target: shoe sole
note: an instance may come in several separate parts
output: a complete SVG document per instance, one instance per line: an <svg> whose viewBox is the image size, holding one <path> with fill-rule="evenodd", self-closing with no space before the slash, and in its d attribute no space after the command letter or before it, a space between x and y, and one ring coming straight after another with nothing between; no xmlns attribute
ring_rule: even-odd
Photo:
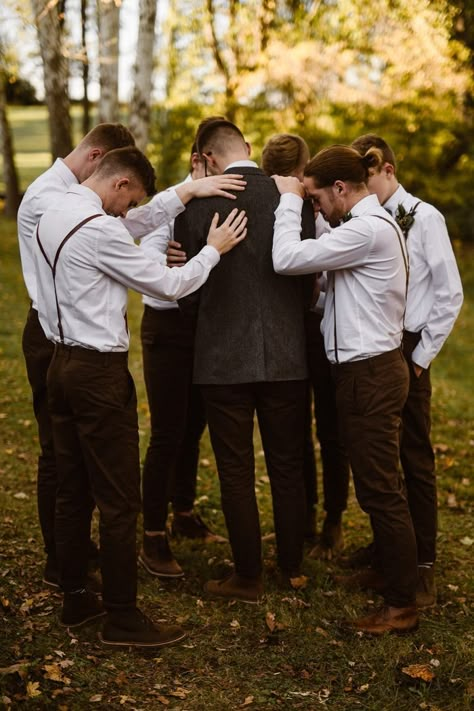
<svg viewBox="0 0 474 711"><path fill-rule="evenodd" d="M388 634L405 635L417 631L419 627L419 622L416 625L410 628L406 629L397 629L393 628L379 632L371 631L366 631L352 626L352 631L356 632L360 632L367 636L376 637L380 637Z"/></svg>
<svg viewBox="0 0 474 711"><path fill-rule="evenodd" d="M79 622L73 623L66 623L60 620L60 625L64 628L77 628L82 626L97 619L107 614L105 610L101 612L94 614Z"/></svg>
<svg viewBox="0 0 474 711"><path fill-rule="evenodd" d="M159 647L170 646L176 644L186 638L187 634L185 632L180 636L168 641L149 643L133 641L121 642L115 641L111 641L104 639L102 633L99 631L98 636L99 640L105 645L119 647Z"/></svg>
<svg viewBox="0 0 474 711"><path fill-rule="evenodd" d="M184 577L184 570L179 573L166 573L158 572L150 568L141 556L139 556L138 561L144 568L148 573L156 577L161 578L166 578L171 579L176 578L180 578Z"/></svg>

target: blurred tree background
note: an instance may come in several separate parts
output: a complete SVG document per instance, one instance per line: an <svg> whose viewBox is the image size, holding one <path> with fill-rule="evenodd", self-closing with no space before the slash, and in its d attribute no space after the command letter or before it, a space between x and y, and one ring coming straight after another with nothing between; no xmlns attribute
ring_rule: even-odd
<svg viewBox="0 0 474 711"><path fill-rule="evenodd" d="M298 133L305 138L313 152L333 143L348 143L363 132L379 132L393 146L399 161L399 175L406 188L436 205L446 216L453 240L473 241L474 221L471 199L474 170L473 78L474 72L474 1L446 0L379 0L376 4L360 0L157 0L158 14L150 10L150 0L140 0L137 17L142 33L149 15L155 46L145 49L138 43L133 77L136 86L142 73L151 74L153 90L149 97L149 112L143 92L138 103L132 91L129 101L119 107L120 115L107 117L111 120L141 121L141 135L147 135L147 153L155 166L160 189L184 178L193 135L200 120L209 114L223 114L239 124L251 144L256 161L268 136L283 131ZM34 0L30 16L23 7L24 21L38 24L38 12L61 11L55 22L63 36L61 54L69 59L71 74L87 61L86 82L103 75L101 56L112 64L121 54L119 38L105 49L100 44L97 17L106 5L114 5L123 29L123 12L129 0L81 0L80 14L77 0L56 3ZM74 22L83 28L78 38L73 36ZM19 4L6 0L17 14ZM151 50L154 62L145 61ZM150 124L143 127L144 116ZM24 81L18 68L18 79Z"/></svg>

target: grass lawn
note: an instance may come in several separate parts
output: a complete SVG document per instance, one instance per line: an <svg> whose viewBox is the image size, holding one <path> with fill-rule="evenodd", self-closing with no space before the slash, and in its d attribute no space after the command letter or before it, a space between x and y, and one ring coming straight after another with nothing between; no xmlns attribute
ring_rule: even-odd
<svg viewBox="0 0 474 711"><path fill-rule="evenodd" d="M0 219L1 288L0 363L1 374L0 509L1 562L0 577L0 698L6 708L59 709L169 709L175 711L232 711L236 709L316 709L322 706L337 711L410 711L417 709L456 711L471 709L474 703L474 577L472 572L474 487L472 457L474 445L472 383L473 378L474 278L474 253L467 251L459 255L466 292L465 304L455 330L434 367L434 435L439 476L440 523L438 576L439 606L423 615L419 630L411 636L370 639L348 633L339 622L359 614L378 600L365 594L349 595L334 586L330 574L341 571L336 564L305 560L308 587L289 593L278 588L272 544L265 544L266 600L259 607L208 600L203 593L203 582L228 570L230 552L227 544L199 547L183 541L173 546L187 574L182 581L159 584L140 570L139 603L155 619L180 622L190 634L183 645L158 651L110 651L99 644L94 625L72 634L57 625L61 597L43 588L41 581L44 560L35 504L35 482L38 441L21 350L21 334L28 306L19 265L14 222ZM203 440L199 476L199 511L219 532L225 533L213 458L207 434ZM148 414L142 376L139 334L140 298L132 293L129 316L132 334L131 367L137 384L143 457L148 437ZM353 549L369 540L369 525L352 497L343 523L347 549ZM264 534L272 530L271 504L264 462L257 435L256 482ZM278 624L272 632L271 613Z"/></svg>

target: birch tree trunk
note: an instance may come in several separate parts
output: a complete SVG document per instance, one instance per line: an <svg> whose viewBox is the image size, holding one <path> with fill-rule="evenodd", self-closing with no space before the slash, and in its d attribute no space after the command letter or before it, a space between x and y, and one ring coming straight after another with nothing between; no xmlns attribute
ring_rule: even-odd
<svg viewBox="0 0 474 711"><path fill-rule="evenodd" d="M119 118L118 83L119 37L120 0L98 0L99 38L99 71L100 77L99 122L117 122Z"/></svg>
<svg viewBox="0 0 474 711"><path fill-rule="evenodd" d="M90 111L89 88L89 63L87 47L87 0L81 0L81 30L82 52L82 71L83 91L82 108L83 106L82 125L82 132L84 136L90 131Z"/></svg>
<svg viewBox="0 0 474 711"><path fill-rule="evenodd" d="M15 218L18 208L20 200L19 189L19 183L14 158L14 153L12 137L7 115L6 96L6 73L0 68L0 147L3 160L3 164L5 188L5 203L4 214L8 217Z"/></svg>
<svg viewBox="0 0 474 711"><path fill-rule="evenodd" d="M66 156L72 149L72 133L68 85L69 73L69 65L63 42L63 15L61 11L63 4L51 2L44 0L31 0L37 29L43 66L45 97L48 110L51 151L53 159Z"/></svg>
<svg viewBox="0 0 474 711"><path fill-rule="evenodd" d="M155 32L155 25L157 9L157 0L140 0L139 28L136 55L136 62L134 68L134 88L130 108L129 126L135 138L137 147L145 151L148 143L151 112L151 98L153 82Z"/></svg>

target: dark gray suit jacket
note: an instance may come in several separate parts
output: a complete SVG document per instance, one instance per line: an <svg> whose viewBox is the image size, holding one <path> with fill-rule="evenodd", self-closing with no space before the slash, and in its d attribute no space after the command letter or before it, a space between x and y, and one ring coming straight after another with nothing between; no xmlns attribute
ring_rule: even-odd
<svg viewBox="0 0 474 711"><path fill-rule="evenodd" d="M196 319L194 382L198 384L225 384L298 380L307 378L304 323L304 298L302 277L276 275L272 263L272 251L274 216L280 196L273 180L255 167L240 167L226 172L243 174L247 182L245 191L236 193L236 201L218 197L192 200L175 221L174 239L181 243L189 258L197 254L205 243L213 215L217 211L220 216L219 225L234 207L245 209L248 217L248 230L246 239L230 252L222 256L220 263L212 271L208 280L199 291L179 301L182 312ZM312 233L303 236L314 237L314 219L310 222Z"/></svg>

